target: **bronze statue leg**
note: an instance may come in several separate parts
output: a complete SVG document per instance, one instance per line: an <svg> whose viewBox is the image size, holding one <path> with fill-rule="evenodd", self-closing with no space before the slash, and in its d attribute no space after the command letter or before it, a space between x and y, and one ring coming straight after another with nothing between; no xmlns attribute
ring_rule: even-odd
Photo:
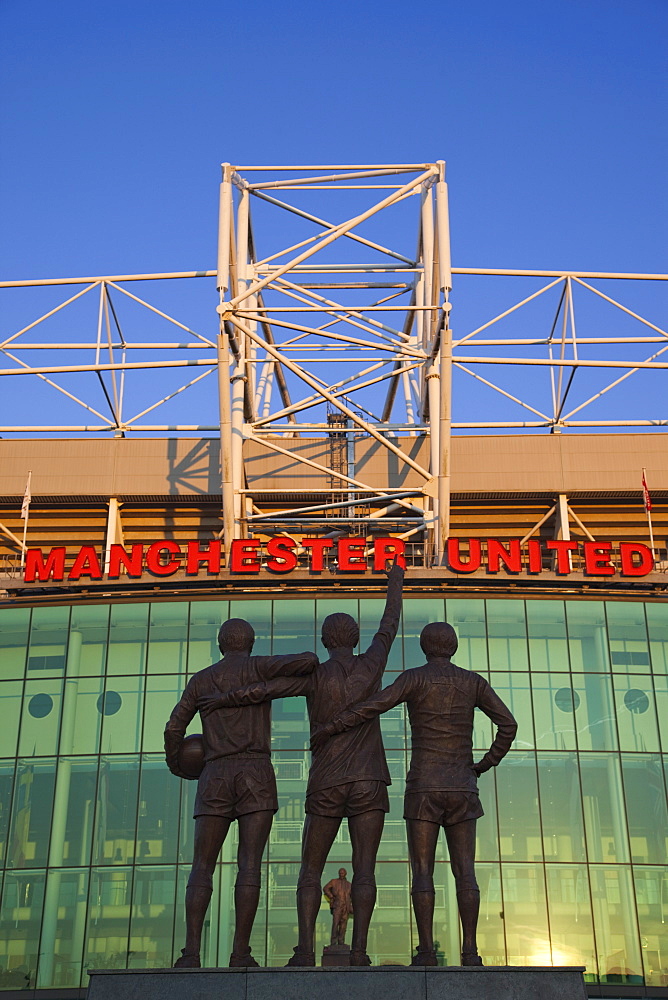
<svg viewBox="0 0 668 1000"><path fill-rule="evenodd" d="M433 952L433 920L435 896L433 876L435 860L435 853L440 829L439 825L425 820L407 819L406 823L409 854L412 872L412 883L411 896L418 934L418 952Z"/></svg>
<svg viewBox="0 0 668 1000"><path fill-rule="evenodd" d="M341 823L341 818L313 815L309 813L305 818L302 845L302 861L297 888L297 904L299 935L297 952L308 955L314 951L314 930L321 903L322 890L321 878L328 855Z"/></svg>
<svg viewBox="0 0 668 1000"><path fill-rule="evenodd" d="M186 891L186 941L181 962L185 963L188 958L199 959L201 936L204 918L211 898L213 873L217 859L231 823L231 819L214 816L204 815L195 818L194 859Z"/></svg>
<svg viewBox="0 0 668 1000"><path fill-rule="evenodd" d="M376 899L375 863L384 824L385 812L375 809L348 818L348 822L352 848L352 860L353 874L351 894L354 920L351 951L366 953L368 930Z"/></svg>
<svg viewBox="0 0 668 1000"><path fill-rule="evenodd" d="M262 810L238 817L239 830L238 869L235 887L235 931L233 943L233 953L237 958L249 954L249 940L259 901L261 882L261 861L271 828L274 814L272 810Z"/></svg>
<svg viewBox="0 0 668 1000"><path fill-rule="evenodd" d="M462 964L481 964L479 960L474 962L464 960L477 957L476 933L480 901L480 895L475 873L476 821L472 819L444 828L449 851L451 868L456 881L457 899L463 933L462 950Z"/></svg>
<svg viewBox="0 0 668 1000"><path fill-rule="evenodd" d="M348 921L349 917L347 910L344 911L341 916L338 926L338 938L336 943L340 945L344 945L347 926Z"/></svg>

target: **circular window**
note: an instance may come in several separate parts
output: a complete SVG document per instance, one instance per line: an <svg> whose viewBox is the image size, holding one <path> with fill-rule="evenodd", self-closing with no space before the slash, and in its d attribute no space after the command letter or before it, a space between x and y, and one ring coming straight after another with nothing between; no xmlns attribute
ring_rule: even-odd
<svg viewBox="0 0 668 1000"><path fill-rule="evenodd" d="M35 718L43 718L49 715L53 707L53 699L48 694L43 693L33 696L30 700L28 706L29 713Z"/></svg>
<svg viewBox="0 0 668 1000"><path fill-rule="evenodd" d="M120 709L122 705L122 698L116 691L108 691L104 694L99 696L97 703L97 708L100 714L107 716L116 714Z"/></svg>
<svg viewBox="0 0 668 1000"><path fill-rule="evenodd" d="M565 687L560 689L555 693L554 698L555 703L558 709L563 712L571 712L579 707L580 703L580 696L570 687Z"/></svg>
<svg viewBox="0 0 668 1000"><path fill-rule="evenodd" d="M647 711L649 707L649 700L647 696L643 691L636 689L629 689L624 696L624 701L625 705L629 711L635 714L641 714Z"/></svg>

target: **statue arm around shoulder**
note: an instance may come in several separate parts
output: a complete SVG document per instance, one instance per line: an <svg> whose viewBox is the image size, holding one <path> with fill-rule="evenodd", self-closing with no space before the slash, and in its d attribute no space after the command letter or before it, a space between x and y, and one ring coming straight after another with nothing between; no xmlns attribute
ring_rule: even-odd
<svg viewBox="0 0 668 1000"><path fill-rule="evenodd" d="M170 771L177 776L183 778L189 777L179 770L178 763L179 750L183 742L187 726L194 717L197 711L197 702L194 687L194 677L188 684L180 700L174 709L165 727L164 736L165 760Z"/></svg>
<svg viewBox="0 0 668 1000"><path fill-rule="evenodd" d="M480 677L477 705L492 721L497 727L497 732L491 747L480 761L473 765L474 771L479 775L498 765L509 750L515 738L518 726L514 717L502 700L484 679Z"/></svg>
<svg viewBox="0 0 668 1000"><path fill-rule="evenodd" d="M261 704L265 702L284 697L292 697L306 693L309 683L309 675L305 677L285 677L267 681L261 681L229 692L225 692L214 697L202 699L199 706L202 715L205 716L220 708L239 707Z"/></svg>
<svg viewBox="0 0 668 1000"><path fill-rule="evenodd" d="M266 681L281 677L306 676L310 675L319 664L317 653L310 651L296 653L272 656L260 656L252 657L251 661L256 670L257 676Z"/></svg>

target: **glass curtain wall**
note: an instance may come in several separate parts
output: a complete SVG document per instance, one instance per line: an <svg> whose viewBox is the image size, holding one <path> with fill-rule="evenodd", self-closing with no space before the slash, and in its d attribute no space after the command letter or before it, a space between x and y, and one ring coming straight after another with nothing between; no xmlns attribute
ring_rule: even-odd
<svg viewBox="0 0 668 1000"><path fill-rule="evenodd" d="M164 723L192 673L217 660L216 632L222 619L246 616L256 628L258 654L318 647L319 624L328 612L345 610L359 618L363 645L371 640L384 604L379 599L282 600L127 603L0 610L0 860L3 866L0 911L0 989L86 986L88 968L165 967L177 958L184 939L183 899L192 853L194 784L172 777L162 759ZM478 823L478 875L482 896L479 943L486 964L584 964L591 982L668 985L665 923L668 907L666 778L668 774L668 605L626 601L405 599L402 626L389 660L385 683L423 660L418 639L425 623L446 618L457 628L460 644L455 661L486 676L519 719L518 742L500 767L479 780L485 815ZM273 703L273 744L280 805L264 860L262 896L251 945L260 964L284 965L296 940L295 892L309 755L304 699L296 698ZM377 871L378 901L368 944L373 963L407 963L416 943L402 802L411 739L402 706L383 716L382 726L393 785ZM234 823L216 871L214 894L205 929L203 965L226 965L231 948L237 827ZM460 945L454 886L443 837L437 855L436 935L443 964L457 964ZM351 847L344 823L325 869L324 881L351 864ZM490 721L476 712L475 745L482 755L493 737ZM324 904L317 928L317 949L329 942L330 915Z"/></svg>

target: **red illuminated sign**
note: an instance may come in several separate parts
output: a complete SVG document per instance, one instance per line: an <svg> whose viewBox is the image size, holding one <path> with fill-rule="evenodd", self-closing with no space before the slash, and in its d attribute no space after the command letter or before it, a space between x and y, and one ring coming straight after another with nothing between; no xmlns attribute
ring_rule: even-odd
<svg viewBox="0 0 668 1000"><path fill-rule="evenodd" d="M124 576L133 579L149 576L166 578L181 572L188 576L219 576L221 571L234 575L256 575L265 570L273 574L288 574L299 568L321 574L326 568L334 572L360 574L383 571L388 561L396 557L404 565L405 542L401 539L389 537L378 538L371 542L359 537L293 539L280 536L263 542L258 539L238 539L231 543L227 567L223 567L221 540L178 542L164 538L149 544L135 543L127 547L114 543L106 554L91 545L84 545L78 550L68 572L65 547L29 549L26 554L24 583L52 581L78 583L82 581L117 580ZM530 539L523 545L519 539L475 538L451 538L447 541L445 569L457 574L516 575L523 573L536 575L549 570L563 577L577 571L593 577L642 577L653 571L654 563L651 548L638 542L584 541L549 539Z"/></svg>

